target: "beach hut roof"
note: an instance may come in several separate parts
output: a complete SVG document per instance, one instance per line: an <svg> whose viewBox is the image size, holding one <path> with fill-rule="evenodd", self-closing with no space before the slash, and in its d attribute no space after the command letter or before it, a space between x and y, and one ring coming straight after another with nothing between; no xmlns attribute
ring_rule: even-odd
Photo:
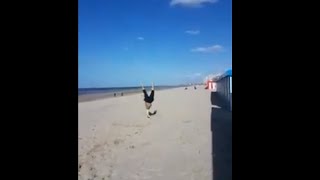
<svg viewBox="0 0 320 180"><path fill-rule="evenodd" d="M232 76L232 69L228 70L222 75L222 77L231 76Z"/></svg>
<svg viewBox="0 0 320 180"><path fill-rule="evenodd" d="M223 74L220 76L216 78L217 81L225 77L231 76L232 78L232 69L228 70Z"/></svg>

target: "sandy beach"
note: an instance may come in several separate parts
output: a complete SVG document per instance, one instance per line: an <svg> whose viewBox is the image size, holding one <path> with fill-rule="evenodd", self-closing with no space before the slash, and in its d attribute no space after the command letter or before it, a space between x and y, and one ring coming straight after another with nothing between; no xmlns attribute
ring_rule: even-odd
<svg viewBox="0 0 320 180"><path fill-rule="evenodd" d="M199 86L195 91L192 87L184 91L184 87L159 91L155 90L155 100L151 110L157 110L157 114L147 119L146 112L143 100L143 94L132 94L119 97L114 97L89 101L79 102L79 150L78 154L79 162L79 180L86 180L91 179L106 180L142 180L146 179L159 180L212 180L212 159L211 150L212 146L211 125L211 110L210 91L205 90L203 86ZM147 89L148 93L151 89Z"/></svg>

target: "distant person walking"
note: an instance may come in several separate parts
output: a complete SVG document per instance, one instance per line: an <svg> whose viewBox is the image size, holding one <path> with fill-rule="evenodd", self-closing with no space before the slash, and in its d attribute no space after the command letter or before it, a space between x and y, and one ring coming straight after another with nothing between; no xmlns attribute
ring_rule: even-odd
<svg viewBox="0 0 320 180"><path fill-rule="evenodd" d="M146 110L147 114L147 117L150 118L150 116L156 114L157 111L155 110L152 114L150 111L151 105L152 107L152 103L154 100L154 85L152 82L152 86L150 95L150 97L147 93L142 83L142 90L144 94L144 99L145 105L147 112Z"/></svg>

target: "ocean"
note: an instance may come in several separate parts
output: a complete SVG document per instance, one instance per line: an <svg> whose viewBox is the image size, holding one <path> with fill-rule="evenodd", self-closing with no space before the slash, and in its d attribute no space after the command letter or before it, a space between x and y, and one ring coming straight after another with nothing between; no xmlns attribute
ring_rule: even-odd
<svg viewBox="0 0 320 180"><path fill-rule="evenodd" d="M109 88L79 88L78 91L78 96L92 94L109 93L122 93L135 92L142 91L142 88L140 87L111 87ZM171 89L172 88L183 87L181 86L155 86L155 90ZM148 92L149 91L151 90L151 86L145 86L145 88Z"/></svg>

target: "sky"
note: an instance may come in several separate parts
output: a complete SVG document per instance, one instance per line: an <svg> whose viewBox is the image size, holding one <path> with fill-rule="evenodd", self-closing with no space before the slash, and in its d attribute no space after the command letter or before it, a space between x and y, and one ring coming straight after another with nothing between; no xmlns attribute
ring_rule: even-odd
<svg viewBox="0 0 320 180"><path fill-rule="evenodd" d="M138 86L142 83L147 86L153 82L157 85L175 85L202 82L204 78L210 74L222 73L232 68L232 0L79 0L78 42L79 88L100 87L123 87Z"/></svg>

